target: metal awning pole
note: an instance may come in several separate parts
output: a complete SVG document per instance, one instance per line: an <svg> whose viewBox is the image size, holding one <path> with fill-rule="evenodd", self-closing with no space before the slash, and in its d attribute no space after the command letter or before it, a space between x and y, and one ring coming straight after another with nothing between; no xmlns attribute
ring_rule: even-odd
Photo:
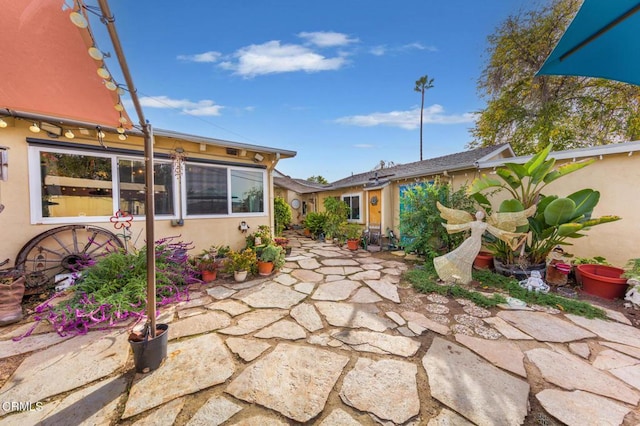
<svg viewBox="0 0 640 426"><path fill-rule="evenodd" d="M147 278L147 315L150 327L150 338L155 338L156 325L155 252L154 221L154 187L153 164L153 135L150 124L146 121L126 60L123 49L115 28L115 19L112 15L107 0L98 0L99 5L105 22L119 63L134 105L144 136L145 180L146 191L145 206Z"/></svg>

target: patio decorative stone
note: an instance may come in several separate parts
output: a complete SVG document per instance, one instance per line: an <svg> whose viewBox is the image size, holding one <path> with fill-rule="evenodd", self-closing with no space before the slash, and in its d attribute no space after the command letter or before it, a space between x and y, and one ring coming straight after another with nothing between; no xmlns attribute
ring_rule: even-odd
<svg viewBox="0 0 640 426"><path fill-rule="evenodd" d="M446 297L436 293L431 293L426 296L426 298L433 303L446 304L449 302L449 298Z"/></svg>
<svg viewBox="0 0 640 426"><path fill-rule="evenodd" d="M463 311L470 315L474 317L481 318L486 318L491 316L491 312L485 309L478 306L472 305L468 305L463 308Z"/></svg>
<svg viewBox="0 0 640 426"><path fill-rule="evenodd" d="M301 303L293 308L290 312L291 317L295 319L298 324L299 324L310 332L314 332L323 328L322 320L313 305L306 303Z"/></svg>
<svg viewBox="0 0 640 426"><path fill-rule="evenodd" d="M449 308L443 305L435 303L430 303L432 304L427 304L423 307L427 312L435 314L446 314L449 312Z"/></svg>
<svg viewBox="0 0 640 426"><path fill-rule="evenodd" d="M225 382L235 371L234 364L229 353L221 339L216 334L208 334L175 343L170 343L167 350L167 357L162 366L148 375L137 375L136 379L132 385L122 418L126 419L179 397Z"/></svg>
<svg viewBox="0 0 640 426"><path fill-rule="evenodd" d="M477 326L473 328L473 329L476 334L484 338L485 339L492 340L496 340L501 338L502 336L499 332L489 327L483 326Z"/></svg>
<svg viewBox="0 0 640 426"><path fill-rule="evenodd" d="M402 326L406 324L406 320L399 314L395 312L391 311L385 312L385 314L395 322L399 325Z"/></svg>
<svg viewBox="0 0 640 426"><path fill-rule="evenodd" d="M217 331L223 334L236 335L242 335L249 334L266 326L267 325L277 321L287 315L287 312L282 310L260 310L254 311L242 315L235 326L231 326Z"/></svg>
<svg viewBox="0 0 640 426"><path fill-rule="evenodd" d="M386 299L390 300L396 303L400 303L400 300L397 287L392 283L385 279L381 280L364 280L365 284L368 286L382 297Z"/></svg>
<svg viewBox="0 0 640 426"><path fill-rule="evenodd" d="M253 404L258 404L274 410L291 419L300 422L308 421L318 415L323 409L330 393L348 361L348 357L325 350L311 347L281 343L271 352L246 369L227 386L226 392L237 398Z"/></svg>
<svg viewBox="0 0 640 426"><path fill-rule="evenodd" d="M436 322L445 325L449 325L450 321L449 317L447 315L435 314L432 314L428 315L428 318Z"/></svg>
<svg viewBox="0 0 640 426"><path fill-rule="evenodd" d="M601 341L600 344L601 345L608 347L617 351L633 357L640 360L640 348L634 348L636 347L621 344Z"/></svg>
<svg viewBox="0 0 640 426"><path fill-rule="evenodd" d="M406 337L414 337L417 335L407 326L400 326L402 327L398 327L397 330L400 334ZM422 328L421 328L420 334L426 329Z"/></svg>
<svg viewBox="0 0 640 426"><path fill-rule="evenodd" d="M242 410L242 406L238 405L223 397L219 396L214 396L207 401L195 414L188 422L186 426L197 426L220 425Z"/></svg>
<svg viewBox="0 0 640 426"><path fill-rule="evenodd" d="M566 317L576 324L589 330L604 339L613 342L631 346L640 349L640 329L618 323L596 319L589 319L575 315L567 314Z"/></svg>
<svg viewBox="0 0 640 426"><path fill-rule="evenodd" d="M178 311L191 308L202 306L210 302L212 300L209 298L205 298L200 295L200 292L195 295L199 297L193 297L193 294L190 294L190 300L186 301L180 302L175 306Z"/></svg>
<svg viewBox="0 0 640 426"><path fill-rule="evenodd" d="M337 301L345 300L352 294L354 290L361 286L361 284L355 281L347 280L341 280L339 281L335 281L328 283L319 284L317 288L310 298L314 300Z"/></svg>
<svg viewBox="0 0 640 426"><path fill-rule="evenodd" d="M381 270L384 268L383 266L379 264L372 263L370 264L365 264L361 265L361 268L364 270Z"/></svg>
<svg viewBox="0 0 640 426"><path fill-rule="evenodd" d="M290 288L274 282L266 284L257 290L243 296L237 295L235 296L250 306L256 308L275 308L288 309L295 305L304 299L307 296Z"/></svg>
<svg viewBox="0 0 640 426"><path fill-rule="evenodd" d="M227 313L233 317L247 312L251 310L249 307L244 304L234 300L224 300L216 302L206 305L207 309L223 311Z"/></svg>
<svg viewBox="0 0 640 426"><path fill-rule="evenodd" d="M546 411L554 417L564 423L570 425L585 425L589 424L614 425L619 425L623 423L624 418L631 410L607 398L578 390L572 392L568 392L554 389L546 389L536 394L536 397Z"/></svg>
<svg viewBox="0 0 640 426"><path fill-rule="evenodd" d="M367 328L373 331L382 332L389 328L394 328L395 324L389 320L381 317L376 314L380 311L373 305L358 305L349 303L335 302L316 302L315 306L331 325L338 327L363 328Z"/></svg>
<svg viewBox="0 0 640 426"><path fill-rule="evenodd" d="M241 357L244 361L249 362L256 358L269 348L272 346L266 342L245 338L230 337L226 339L226 344L232 352Z"/></svg>
<svg viewBox="0 0 640 426"><path fill-rule="evenodd" d="M512 326L505 321L499 317L491 317L489 318L484 318L483 321L488 324L492 326L497 330L505 337L512 340L533 340L532 337L522 332L517 328Z"/></svg>
<svg viewBox="0 0 640 426"><path fill-rule="evenodd" d="M480 338L472 337L465 335L457 334L454 336L457 341L484 358L496 366L504 370L510 371L526 379L527 375L524 366L524 354L516 344L508 341L488 341Z"/></svg>
<svg viewBox="0 0 640 426"><path fill-rule="evenodd" d="M330 266L357 266L361 264L352 259L322 259L321 262L323 265Z"/></svg>
<svg viewBox="0 0 640 426"><path fill-rule="evenodd" d="M406 263L393 260L386 260L382 262L382 265L387 268L391 268L398 269L404 271L408 270L408 267Z"/></svg>
<svg viewBox="0 0 640 426"><path fill-rule="evenodd" d="M363 287L358 289L354 295L349 299L349 302L354 303L376 303L382 301L383 299L379 297L377 293L374 292L367 287Z"/></svg>
<svg viewBox="0 0 640 426"><path fill-rule="evenodd" d="M362 265L367 264L382 264L384 261L380 259L373 257L372 257L367 252L367 255L363 257L359 257L356 259L358 263Z"/></svg>
<svg viewBox="0 0 640 426"><path fill-rule="evenodd" d="M217 286L207 289L207 293L214 298L220 300L225 299L232 296L232 295L236 293L237 290L233 290L222 286Z"/></svg>
<svg viewBox="0 0 640 426"><path fill-rule="evenodd" d="M193 335L199 334L227 327L231 324L231 320L227 314L219 312L213 312L209 311L207 314L191 317L174 322L169 329L169 339L171 340Z"/></svg>
<svg viewBox="0 0 640 426"><path fill-rule="evenodd" d="M345 279L345 276L343 275L326 275L324 281L327 282L337 281Z"/></svg>
<svg viewBox="0 0 640 426"><path fill-rule="evenodd" d="M431 330L443 335L447 335L450 334L449 328L442 324L436 322L419 313L410 311L405 311L401 313L403 318L409 322L409 327L412 331L417 332L412 328L412 324L415 324L425 329Z"/></svg>
<svg viewBox="0 0 640 426"><path fill-rule="evenodd" d="M324 249L313 249L312 248L311 253L317 254L319 256L327 258L335 257L339 257L343 255L343 254L336 250L329 250L329 246Z"/></svg>
<svg viewBox="0 0 640 426"><path fill-rule="evenodd" d="M368 270L360 272L359 272L350 276L350 279L355 280L378 280L381 278L381 274L379 271L375 270Z"/></svg>
<svg viewBox="0 0 640 426"><path fill-rule="evenodd" d="M34 351L54 345L59 344L72 337L73 336L68 336L62 337L56 333L53 332L41 335L32 335L24 338L18 342L12 340L0 341L0 359Z"/></svg>
<svg viewBox="0 0 640 426"><path fill-rule="evenodd" d="M165 404L147 416L133 423L133 426L148 426L169 425L173 425L178 415L184 407L185 402L184 398L178 398Z"/></svg>
<svg viewBox="0 0 640 426"><path fill-rule="evenodd" d="M274 278L274 281L278 283L286 286L290 286L298 282L298 281L289 274L281 273L281 274Z"/></svg>
<svg viewBox="0 0 640 426"><path fill-rule="evenodd" d="M255 337L267 339L273 338L277 338L291 340L297 340L306 338L306 332L301 326L294 322L289 320L283 319L263 329L254 335Z"/></svg>
<svg viewBox="0 0 640 426"><path fill-rule="evenodd" d="M50 425L111 424L118 420L116 411L125 394L127 386L127 380L123 377L116 377L107 379L72 393L60 401L55 401L43 403L42 410L35 409L36 400L29 399L24 401L31 401L34 405L34 409L15 414L2 420L2 426L45 425Z"/></svg>
<svg viewBox="0 0 640 426"><path fill-rule="evenodd" d="M417 365L408 362L388 359L377 361L359 357L354 368L345 376L339 397L347 404L359 410L371 413L383 420L390 420L397 424L404 423L419 413L420 405L417 387Z"/></svg>
<svg viewBox="0 0 640 426"><path fill-rule="evenodd" d="M357 421L346 412L338 407L332 411L323 421L319 423L319 426L361 426L361 423Z"/></svg>
<svg viewBox="0 0 640 426"><path fill-rule="evenodd" d="M319 282L323 279L323 275L310 270L300 269L294 270L291 274L292 276L300 281L304 282L308 282L315 283Z"/></svg>
<svg viewBox="0 0 640 426"><path fill-rule="evenodd" d="M358 351L371 352L383 354L391 354L404 357L409 357L415 355L420 347L420 343L407 337L401 336L394 336L382 333L363 331L346 330L333 334L332 337L344 343L349 345Z"/></svg>
<svg viewBox="0 0 640 426"><path fill-rule="evenodd" d="M527 358L537 366L545 380L565 389L572 390L577 389L586 391L636 405L640 399L640 393L632 389L623 382L612 377L608 374L599 370L577 357L564 353L559 353L548 349L536 348L526 352Z"/></svg>
<svg viewBox="0 0 640 426"><path fill-rule="evenodd" d="M280 420L276 418L263 415L257 415L249 418L243 419L238 422L234 422L233 426L263 426L267 425L272 426L289 426L289 424Z"/></svg>
<svg viewBox="0 0 640 426"><path fill-rule="evenodd" d="M586 343L569 343L569 347L570 351L579 356L585 359L589 358L591 352L588 344Z"/></svg>
<svg viewBox="0 0 640 426"><path fill-rule="evenodd" d="M304 283L299 283L295 285L294 284L294 289L297 291L307 295L311 294L315 287L315 284L306 282L302 282Z"/></svg>
<svg viewBox="0 0 640 426"><path fill-rule="evenodd" d="M554 342L567 342L579 340L596 336L592 333L559 318L543 312L513 311L500 311L497 316L539 341Z"/></svg>
<svg viewBox="0 0 640 426"><path fill-rule="evenodd" d="M123 368L129 355L129 345L127 339L127 334L120 331L106 333L95 331L83 336L78 336L64 341L47 349L29 355L20 365L0 390L0 401L42 401L52 396L75 389L112 374L119 369ZM8 413L4 405L0 405L0 417ZM78 374L68 374L71 370Z"/></svg>
<svg viewBox="0 0 640 426"><path fill-rule="evenodd" d="M474 336L475 334L472 328L468 326L461 324L455 324L451 326L451 331L455 334L459 334L469 336Z"/></svg>
<svg viewBox="0 0 640 426"><path fill-rule="evenodd" d="M367 270L360 266L356 267L352 266L345 266L344 269L344 275L346 275L348 276L353 274L360 273Z"/></svg>
<svg viewBox="0 0 640 426"><path fill-rule="evenodd" d="M403 271L399 269L393 268L386 268L381 271L381 272L385 274L391 275L398 276L402 275Z"/></svg>
<svg viewBox="0 0 640 426"><path fill-rule="evenodd" d="M603 310L608 318L626 325L632 326L632 323L623 313L609 309L601 307L598 307Z"/></svg>
<svg viewBox="0 0 640 426"><path fill-rule="evenodd" d="M599 352L592 364L595 367L602 370L609 370L624 367L636 365L640 363L640 360L620 353L610 349L606 350Z"/></svg>
<svg viewBox="0 0 640 426"><path fill-rule="evenodd" d="M511 425L522 424L527 413L529 386L527 382L516 378L488 363L467 349L436 336L431 346L421 361L427 373L432 396L473 422L482 425Z"/></svg>
<svg viewBox="0 0 640 426"><path fill-rule="evenodd" d="M315 271L324 275L342 275L342 276L346 275L344 269L344 267L340 266L324 266L326 267L322 267L315 269Z"/></svg>
<svg viewBox="0 0 640 426"><path fill-rule="evenodd" d="M200 306L198 307L191 308L180 310L178 312L178 317L179 319L183 319L198 315L203 314L207 312L206 308Z"/></svg>
<svg viewBox="0 0 640 426"><path fill-rule="evenodd" d="M473 424L468 421L458 414L444 407L437 416L429 420L426 426L473 426Z"/></svg>

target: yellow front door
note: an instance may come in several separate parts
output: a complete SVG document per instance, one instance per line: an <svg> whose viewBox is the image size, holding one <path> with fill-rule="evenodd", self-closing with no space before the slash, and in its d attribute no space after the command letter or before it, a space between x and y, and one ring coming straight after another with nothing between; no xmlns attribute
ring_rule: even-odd
<svg viewBox="0 0 640 426"><path fill-rule="evenodd" d="M368 192L368 198L367 202L368 208L368 224L370 225L381 226L381 194L381 190L373 190Z"/></svg>

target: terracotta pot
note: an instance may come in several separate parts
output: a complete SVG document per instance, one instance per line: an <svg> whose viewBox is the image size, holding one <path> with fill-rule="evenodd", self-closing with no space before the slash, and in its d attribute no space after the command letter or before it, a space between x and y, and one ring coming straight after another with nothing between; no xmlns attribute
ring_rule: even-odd
<svg viewBox="0 0 640 426"><path fill-rule="evenodd" d="M474 261L474 267L477 269L492 269L493 265L493 256L490 252L480 251L476 257Z"/></svg>
<svg viewBox="0 0 640 426"><path fill-rule="evenodd" d="M273 262L269 262L259 261L257 263L258 267L258 271L259 275L263 276L267 276L271 274L273 271L274 266Z"/></svg>
<svg viewBox="0 0 640 426"><path fill-rule="evenodd" d="M585 293L611 300L618 298L623 298L627 289L627 282L626 278L620 278L624 271L623 269L605 265L585 264L587 265L578 265L577 268L582 278L582 288Z"/></svg>
<svg viewBox="0 0 640 426"><path fill-rule="evenodd" d="M350 250L354 251L358 250L360 241L359 239L351 239L347 240L347 248Z"/></svg>
<svg viewBox="0 0 640 426"><path fill-rule="evenodd" d="M234 280L237 282L243 282L247 277L248 271L234 271Z"/></svg>
<svg viewBox="0 0 640 426"><path fill-rule="evenodd" d="M217 270L212 271L206 270L202 270L201 273L203 281L208 283L214 281L217 277Z"/></svg>

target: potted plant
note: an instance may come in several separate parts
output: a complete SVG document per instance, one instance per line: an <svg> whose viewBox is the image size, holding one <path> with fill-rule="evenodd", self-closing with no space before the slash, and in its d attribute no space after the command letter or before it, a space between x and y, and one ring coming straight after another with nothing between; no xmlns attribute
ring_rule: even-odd
<svg viewBox="0 0 640 426"><path fill-rule="evenodd" d="M581 257L577 257L573 258L571 262L575 278L576 285L582 286L582 278L578 270L577 266L580 265L592 264L597 265L603 265L612 266L604 257L598 256L590 258Z"/></svg>
<svg viewBox="0 0 640 426"><path fill-rule="evenodd" d="M611 300L624 297L627 287L627 280L623 275L625 271L623 269L608 265L585 264L576 266L581 276L582 284L582 289L585 293Z"/></svg>
<svg viewBox="0 0 640 426"><path fill-rule="evenodd" d="M289 239L285 237L274 237L274 242L277 246L282 247L285 251L285 255L290 255L291 253L291 248L289 245Z"/></svg>
<svg viewBox="0 0 640 426"><path fill-rule="evenodd" d="M281 269L285 262L285 253L283 247L271 244L263 248L257 262L259 274L263 276L268 276L275 270Z"/></svg>
<svg viewBox="0 0 640 426"><path fill-rule="evenodd" d="M482 192L489 191L497 192L506 191L512 198L503 201L498 210L500 212L519 212L536 205L536 213L528 219L528 224L519 227L513 226L511 230L515 232L529 232L528 241L515 253L500 241L495 243L493 253L496 258L495 269L506 275L524 275L525 279L531 269L539 270L544 274L548 254L559 245L568 244L565 240L584 236L583 232L593 226L618 220L617 216L590 217L599 200L600 193L591 189L583 189L562 198L556 195L544 196L541 192L550 183L568 174L581 169L592 163L594 159L567 163L555 168L555 158L547 158L553 146L550 144L524 164L506 163L495 171L497 177L484 175L474 180L467 192L489 213L493 206Z"/></svg>
<svg viewBox="0 0 640 426"><path fill-rule="evenodd" d="M360 244L362 232L361 228L357 224L353 223L349 223L343 226L343 233L347 241L347 245L348 249L354 251L358 249Z"/></svg>
<svg viewBox="0 0 640 426"><path fill-rule="evenodd" d="M201 273L203 281L207 282L211 282L215 280L217 276L217 271L220 265L220 261L217 257L217 251L214 247L213 249L204 250L203 253L196 258L196 266Z"/></svg>
<svg viewBox="0 0 640 426"><path fill-rule="evenodd" d="M227 261L225 265L225 271L234 273L234 279L240 282L245 280L249 272L253 269L256 264L256 254L254 250L250 248L247 248L241 251L235 251L231 250L228 254Z"/></svg>
<svg viewBox="0 0 640 426"><path fill-rule="evenodd" d="M257 231L249 235L245 238L246 242L246 247L254 249L259 249L263 247L272 243L272 237L271 228L267 225L260 225Z"/></svg>
<svg viewBox="0 0 640 426"><path fill-rule="evenodd" d="M319 235L324 232L324 227L327 220L326 214L322 213L314 212L310 212L305 219L305 227L309 229L311 234L311 238L318 238Z"/></svg>
<svg viewBox="0 0 640 426"><path fill-rule="evenodd" d="M627 283L631 285L636 285L640 284L640 258L636 258L634 259L630 259L625 267L625 271L623 277L628 279L628 281L635 281Z"/></svg>

